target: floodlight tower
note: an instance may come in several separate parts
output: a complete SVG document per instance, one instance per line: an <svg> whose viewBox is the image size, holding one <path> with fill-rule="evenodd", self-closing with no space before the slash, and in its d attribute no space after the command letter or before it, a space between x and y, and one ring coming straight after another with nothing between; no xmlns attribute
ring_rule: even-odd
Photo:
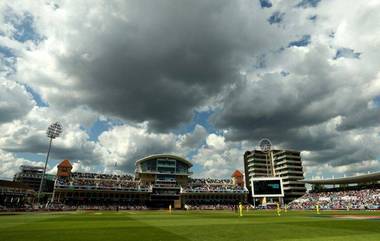
<svg viewBox="0 0 380 241"><path fill-rule="evenodd" d="M58 137L62 132L62 126L59 122L55 122L49 126L46 133L48 138L50 139L49 144L49 146L47 154L44 168L42 177L40 183L37 200L38 205L40 202L40 195L42 190L43 184L45 177L46 170L50 152L52 143L52 140Z"/></svg>

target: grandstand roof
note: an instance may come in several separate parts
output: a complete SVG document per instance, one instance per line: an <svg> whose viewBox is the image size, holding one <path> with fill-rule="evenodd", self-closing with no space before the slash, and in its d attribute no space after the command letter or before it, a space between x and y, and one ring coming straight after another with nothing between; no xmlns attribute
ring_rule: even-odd
<svg viewBox="0 0 380 241"><path fill-rule="evenodd" d="M70 162L70 161L65 159L65 160L62 161L58 166L58 167L71 168L72 168L72 166Z"/></svg>
<svg viewBox="0 0 380 241"><path fill-rule="evenodd" d="M377 172L373 173L348 177L336 178L327 179L309 180L300 180L300 182L311 184L331 185L338 184L350 184L363 183L367 183L371 182L378 181L380 180L380 172Z"/></svg>
<svg viewBox="0 0 380 241"><path fill-rule="evenodd" d="M136 165L137 164L144 161L156 158L172 158L181 161L185 163L191 167L192 167L192 163L189 161L181 157L175 155L167 154L155 154L143 158L136 161Z"/></svg>
<svg viewBox="0 0 380 241"><path fill-rule="evenodd" d="M243 177L243 173L241 171L237 170L235 170L231 176L232 177Z"/></svg>

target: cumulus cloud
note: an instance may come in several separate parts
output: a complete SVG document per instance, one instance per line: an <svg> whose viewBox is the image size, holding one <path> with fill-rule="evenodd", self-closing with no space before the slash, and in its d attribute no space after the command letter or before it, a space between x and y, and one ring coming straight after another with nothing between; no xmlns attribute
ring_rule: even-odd
<svg viewBox="0 0 380 241"><path fill-rule="evenodd" d="M16 172L18 171L20 166L23 165L31 165L40 166L38 162L32 161L22 158L18 158L13 154L8 152L2 151L0 148L0 158L1 162L0 169L0 176L3 180L3 178L11 180Z"/></svg>
<svg viewBox="0 0 380 241"><path fill-rule="evenodd" d="M23 86L19 84L12 81L0 78L0 124L2 123L9 122L13 120L21 118L29 112L33 107L35 103L32 97L26 90Z"/></svg>
<svg viewBox="0 0 380 241"><path fill-rule="evenodd" d="M8 152L13 152L46 153L48 145L48 139L46 135L46 129L53 122L58 121L62 123L63 127L63 131L62 135L54 140L52 155L51 157L55 159L77 159L94 164L99 163L102 157L102 152L98 144L88 140L88 135L81 127L80 123L85 124L93 113L82 109L78 115L78 110L68 113L64 116L60 116L59 113L48 107L39 107L35 106L24 118L0 125L0 131L2 134L0 137L0 148ZM75 120L80 122L76 124Z"/></svg>
<svg viewBox="0 0 380 241"><path fill-rule="evenodd" d="M4 1L0 3L0 131L0 149L11 159L16 159L13 153L45 153L47 145L45 131L50 122L61 121L64 127L64 134L54 142L53 158L73 160L78 171L101 166L108 170L117 163L117 168L131 172L137 159L156 153L173 153L193 159L201 168L201 176L228 176L232 170L242 166L242 156L245 150L254 148L255 143L263 137L269 137L277 147L302 150L307 173L318 173L333 166L336 173L351 172L360 165L360 172L377 169L380 106L377 101L380 95L379 30L379 2L375 0L363 2L331 0L263 1L208 1L174 2L164 1L80 1L55 2L45 1ZM190 123L195 111L212 110L211 121L215 134L198 123L191 132L179 131L179 127ZM98 136L91 140L88 130L101 118L112 124ZM47 105L40 107L36 98Z"/></svg>
<svg viewBox="0 0 380 241"><path fill-rule="evenodd" d="M232 173L235 169L243 170L243 158L242 154L245 150L253 148L249 142L244 141L236 142L227 142L223 134L215 135L217 134L209 134L206 139L206 143L202 147L198 149L197 153L194 155L192 160L197 164L202 167L201 172L195 174L195 176L202 177L220 177L229 178Z"/></svg>
<svg viewBox="0 0 380 241"><path fill-rule="evenodd" d="M311 36L307 44L289 42L290 48L282 48L278 52L265 55L265 66L258 70L256 69L244 71L246 79L235 86L225 99L220 112L213 117L213 122L218 128L227 129L227 141L251 140L255 142L264 137L270 137L277 146L308 151L305 157L306 163L315 166L322 163L327 163L336 168L378 158L380 153L376 147L379 143L378 138L380 108L373 100L380 95L379 80L379 70L380 64L375 56L379 54L379 50L374 43L379 43L379 39L373 39L374 33L380 33L380 29L376 24L378 17L373 12L380 7L379 3L371 2L367 5L352 2L354 7L340 11L330 10L341 5L341 1L333 1L328 3L303 1L302 6L319 7L313 12L319 17L314 26L305 27L308 31L306 36ZM297 20L298 16L289 15L288 23ZM360 58L352 58L355 53L360 53ZM342 51L342 47L356 51ZM334 31L334 36L329 35ZM338 52L340 57L336 58Z"/></svg>
<svg viewBox="0 0 380 241"><path fill-rule="evenodd" d="M135 161L148 155L164 153L172 153L176 151L176 137L173 133L165 134L150 133L147 128L147 124L142 124L137 126L132 126L126 125L116 126L110 130L102 133L98 138L100 145L107 150L109 154L104 161L107 166L112 166L116 164L120 168L130 171L134 171Z"/></svg>
<svg viewBox="0 0 380 241"><path fill-rule="evenodd" d="M147 121L149 127L158 131L164 131L175 128L178 124L190 121L194 108L200 108L232 82L239 80L239 66L266 49L271 49L288 40L284 31L267 27L266 16L256 2L244 1L235 2L225 1L206 2L202 1L181 2L161 1L153 4L149 1L112 1L98 4L67 2L60 5L58 9L45 7L41 10L36 10L37 29L46 39L33 50L24 52L17 65L19 78L25 80L34 88L51 104L67 108L81 104L85 104L102 113L137 122Z"/></svg>
<svg viewBox="0 0 380 241"><path fill-rule="evenodd" d="M194 128L195 129L191 132L181 135L179 137L178 145L180 145L182 149L183 148L195 149L199 147L205 140L208 135L208 133L206 129L201 125L197 124Z"/></svg>

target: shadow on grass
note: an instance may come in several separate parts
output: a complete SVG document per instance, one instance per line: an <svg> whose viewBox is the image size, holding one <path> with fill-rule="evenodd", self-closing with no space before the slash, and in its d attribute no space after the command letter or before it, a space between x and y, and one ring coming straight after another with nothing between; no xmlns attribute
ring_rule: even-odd
<svg viewBox="0 0 380 241"><path fill-rule="evenodd" d="M69 215L49 220L36 220L31 222L6 229L0 230L0 240L9 241L17 240L40 241L88 241L105 241L109 240L116 241L122 240L133 241L149 240L153 241L157 240L164 241L181 240L185 241L189 240L175 233L142 222L134 219L130 216L125 215L121 216L111 216L105 215L103 218L101 215L97 216L86 215L77 217Z"/></svg>

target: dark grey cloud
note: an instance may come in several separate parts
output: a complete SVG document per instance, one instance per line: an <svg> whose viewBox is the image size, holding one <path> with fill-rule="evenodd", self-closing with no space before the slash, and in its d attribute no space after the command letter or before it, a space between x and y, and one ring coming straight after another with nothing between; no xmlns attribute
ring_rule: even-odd
<svg viewBox="0 0 380 241"><path fill-rule="evenodd" d="M285 1L227 1L134 1L64 2L50 12L46 9L40 13L39 6L26 7L31 14L18 28L31 29L39 36L44 36L38 46L27 46L18 56L15 78L31 87L54 109L64 117L71 109L83 106L110 118L119 117L129 126L144 126L143 130L132 130L114 133L107 141L99 139L93 144L84 137L77 139L66 139L66 144L57 142L55 157L86 159L85 164L91 165L91 161L109 166L117 161L122 169L133 170L135 160L153 153L204 150L198 158L215 158L213 154L221 151L204 148L202 143L208 134L200 126L193 133L179 134L164 134L190 120L195 110L211 108L214 113L211 121L227 148L235 150L232 159L228 149L217 160L236 160L250 142L253 147L261 137L269 137L276 146L305 150L307 163L317 164L328 163L336 167L379 156L378 119L378 107L370 106L370 101L380 93L374 82L378 81L378 41L374 37L378 32L376 8L362 4L358 13L352 13L352 8L338 9L339 2L322 2L332 6L323 6L321 1L301 0L289 3ZM46 152L45 134L26 136L18 128L13 136L0 138L1 147L10 152ZM37 116L27 125L30 129L42 115ZM23 112L2 122L14 120L28 112ZM31 35L26 34L24 44L28 43ZM6 47L3 56L12 54ZM20 100L20 106L29 106ZM74 127L71 133L78 133ZM248 144L241 148L240 143Z"/></svg>
<svg viewBox="0 0 380 241"><path fill-rule="evenodd" d="M322 103L318 107L318 103L322 98L326 98L332 94L334 85L326 75L324 79L318 78L317 72L309 76L312 81L301 78L291 74L284 77L281 73L265 74L260 81L254 82L247 80L240 83L226 98L222 112L216 114L213 118L213 122L220 128L228 128L233 127L237 132L232 131L231 138L235 140L255 138L251 131L253 130L272 135L277 135L276 132L313 125L326 121L337 115L337 109L326 109L321 113Z"/></svg>
<svg viewBox="0 0 380 241"><path fill-rule="evenodd" d="M314 165L329 163L333 167L357 163L363 160L378 159L380 152L376 147L379 143L376 131L379 126L379 107L372 102L373 94L367 94L365 89L367 85L373 84L372 79L376 79L376 71L362 74L359 78L347 73L342 72L343 69L331 64L331 51L318 47L308 47L308 51L293 63L289 65L282 63L280 67L289 66L288 74L284 75L279 72L267 72L259 75L247 77L246 81L241 81L225 98L221 110L212 117L212 122L219 128L228 130L226 136L227 140L232 141L250 140L253 144L265 137L270 138L277 147L308 151L313 154L307 155L307 160ZM284 50L285 59L294 59L286 53L295 51L288 48ZM269 57L269 63L274 60Z"/></svg>
<svg viewBox="0 0 380 241"><path fill-rule="evenodd" d="M204 105L212 97L218 94L227 85L239 80L239 68L250 58L272 46L272 42L280 43L287 40L275 37L282 31L264 30L265 19L257 16L259 7L256 3L223 1L162 1L153 3L149 1L130 2L109 4L109 8L117 13L106 14L101 26L94 29L82 27L80 36L71 36L67 37L68 54L57 56L59 67L67 75L79 80L73 87L78 94L73 99L101 112L137 122L148 121L151 128L157 131L165 131L191 119L194 108ZM88 24L86 16L80 17L84 27Z"/></svg>
<svg viewBox="0 0 380 241"><path fill-rule="evenodd" d="M342 123L336 128L340 131L365 128L376 126L380 125L380 107L376 106L375 106L371 108L367 108L364 106L363 108L358 110L356 113L352 113L352 114L343 118Z"/></svg>

